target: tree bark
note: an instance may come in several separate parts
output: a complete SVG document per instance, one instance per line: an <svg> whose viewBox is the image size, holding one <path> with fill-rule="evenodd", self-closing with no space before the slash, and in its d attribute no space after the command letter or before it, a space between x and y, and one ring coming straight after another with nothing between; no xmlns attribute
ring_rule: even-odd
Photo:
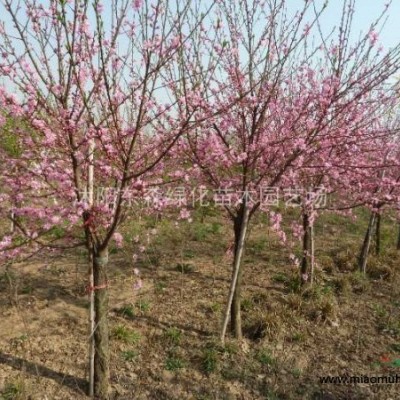
<svg viewBox="0 0 400 400"><path fill-rule="evenodd" d="M234 220L235 247L234 252L234 258L232 276L227 306L225 312L221 336L221 342L224 343L226 331L230 315L231 325L231 330L236 339L242 339L242 331L240 305L241 305L241 288L242 272L241 263L243 252L244 244L246 236L249 218L249 210L247 204L247 199L244 199L243 203L238 215Z"/></svg>
<svg viewBox="0 0 400 400"><path fill-rule="evenodd" d="M397 250L400 250L400 222L398 228L399 228L398 231L397 248Z"/></svg>
<svg viewBox="0 0 400 400"><path fill-rule="evenodd" d="M242 230L245 225L244 217L244 213L242 211L234 222L234 234L235 238L234 253L235 255L233 272L235 269L235 264L238 263L238 267L236 283L235 289L233 295L231 308L230 313L231 311L230 321L231 319L231 325L230 329L235 338L242 339L241 307L241 292L242 278L243 270L241 266L241 261L243 245L240 240ZM244 228L247 229L247 226Z"/></svg>
<svg viewBox="0 0 400 400"><path fill-rule="evenodd" d="M376 218L376 222L375 243L375 253L378 257L380 255L381 251L381 214L378 214Z"/></svg>
<svg viewBox="0 0 400 400"><path fill-rule="evenodd" d="M371 239L376 218L376 214L377 213L373 212L370 218L368 227L360 253L358 262L358 266L360 271L365 274L366 272L367 261L371 240Z"/></svg>
<svg viewBox="0 0 400 400"><path fill-rule="evenodd" d="M14 222L15 215L13 209L10 212L11 223L10 224L10 232L13 233L15 232L15 220Z"/></svg>
<svg viewBox="0 0 400 400"><path fill-rule="evenodd" d="M311 259L312 235L311 229L310 218L308 214L305 211L303 214L303 252L300 272L301 274L301 281L302 285L306 285L309 280L309 267Z"/></svg>
<svg viewBox="0 0 400 400"><path fill-rule="evenodd" d="M108 252L106 248L105 250L95 252L93 262L93 270L94 286L92 289L94 293L95 325L94 336L95 355L94 353L94 398L100 400L109 400L108 392L109 384L109 344L108 321L108 302L107 273L106 269L108 262Z"/></svg>
<svg viewBox="0 0 400 400"><path fill-rule="evenodd" d="M310 227L310 260L311 264L310 277L310 283L312 286L314 282L315 264L315 254L314 235L314 224L312 223Z"/></svg>
<svg viewBox="0 0 400 400"><path fill-rule="evenodd" d="M94 374L95 352L94 332L95 328L95 317L94 294L94 290L90 289L95 286L94 281L94 259L93 242L88 229L87 235L89 254L89 268L88 272L89 280L89 333L90 331L89 340L89 396L94 397ZM94 157L95 143L92 138L89 143L89 150L88 159L89 163L88 170L88 182L87 186L88 198L88 204L91 209L94 204Z"/></svg>
<svg viewBox="0 0 400 400"><path fill-rule="evenodd" d="M95 286L94 281L94 258L93 251L89 251L89 269L88 273L89 279L89 380L89 388L88 393L91 398L94 396L94 376L95 354L95 344L94 340L95 322L94 290L92 289Z"/></svg>

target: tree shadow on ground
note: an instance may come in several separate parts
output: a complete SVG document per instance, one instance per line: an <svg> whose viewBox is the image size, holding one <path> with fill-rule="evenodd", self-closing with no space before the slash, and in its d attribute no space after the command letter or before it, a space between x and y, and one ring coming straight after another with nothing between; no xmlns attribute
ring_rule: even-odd
<svg viewBox="0 0 400 400"><path fill-rule="evenodd" d="M88 382L84 379L71 375L60 372L55 371L43 365L37 364L31 361L24 360L23 358L13 356L9 354L4 353L0 351L0 364L4 364L8 365L13 368L24 372L37 377L49 378L56 382L60 385L66 386L70 388L76 392L82 394L86 394L88 386Z"/></svg>
<svg viewBox="0 0 400 400"><path fill-rule="evenodd" d="M85 293L85 282L81 280L82 273L79 271L79 278L66 277L63 272L56 269L50 269L42 267L35 272L21 272L14 268L6 280L5 273L0 276L0 290L3 294L0 298L0 304L6 305L9 304L18 304L19 300L32 297L40 301L46 300L50 301L58 299L82 308L87 308L87 297L84 297ZM76 284L71 288L71 281L76 279Z"/></svg>
<svg viewBox="0 0 400 400"><path fill-rule="evenodd" d="M129 319L143 322L144 324L163 329L176 328L181 330L189 334L193 334L208 337L212 337L213 333L208 331L192 327L192 326L182 324L175 322L168 322L160 321L155 318L148 316L140 315L136 315L132 318L127 318Z"/></svg>
<svg viewBox="0 0 400 400"><path fill-rule="evenodd" d="M70 388L76 392L80 394L86 394L87 391L88 383L85 379L80 378L67 374L55 371L49 368L39 364L8 354L0 352L0 364L4 364L8 365L17 370L22 371L36 377L41 377L48 378L53 380L59 384Z"/></svg>

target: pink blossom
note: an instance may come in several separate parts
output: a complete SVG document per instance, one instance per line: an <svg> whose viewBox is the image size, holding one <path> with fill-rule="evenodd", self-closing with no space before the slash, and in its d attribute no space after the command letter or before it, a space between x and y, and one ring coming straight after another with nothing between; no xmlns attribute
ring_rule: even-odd
<svg viewBox="0 0 400 400"><path fill-rule="evenodd" d="M100 14L104 11L104 4L103 4L99 2L96 7L96 12Z"/></svg>
<svg viewBox="0 0 400 400"><path fill-rule="evenodd" d="M137 10L139 10L141 8L142 4L142 0L134 0L132 4L133 8Z"/></svg>
<svg viewBox="0 0 400 400"><path fill-rule="evenodd" d="M369 36L370 44L373 46L377 43L379 36L377 32L373 30L369 32Z"/></svg>
<svg viewBox="0 0 400 400"><path fill-rule="evenodd" d="M134 290L138 290L142 288L143 287L143 283L141 279L139 279L134 283L133 288Z"/></svg>
<svg viewBox="0 0 400 400"><path fill-rule="evenodd" d="M237 157L237 162L241 162L247 159L248 156L246 152L244 152L240 154Z"/></svg>
<svg viewBox="0 0 400 400"><path fill-rule="evenodd" d="M185 208L184 208L180 210L179 218L182 219L190 220L188 219L190 219L190 215L191 215L189 211Z"/></svg>
<svg viewBox="0 0 400 400"><path fill-rule="evenodd" d="M11 236L4 236L0 242L0 250L4 249L11 245L12 239L11 241Z"/></svg>
<svg viewBox="0 0 400 400"><path fill-rule="evenodd" d="M115 242L117 247L120 248L124 247L123 246L123 236L118 232L116 232L113 234L113 238Z"/></svg>

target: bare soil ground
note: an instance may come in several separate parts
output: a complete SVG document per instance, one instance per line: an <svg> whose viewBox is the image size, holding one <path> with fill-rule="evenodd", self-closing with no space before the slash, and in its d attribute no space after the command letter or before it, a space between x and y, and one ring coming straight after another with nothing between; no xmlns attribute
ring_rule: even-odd
<svg viewBox="0 0 400 400"><path fill-rule="evenodd" d="M206 222L175 225L166 221L146 227L158 228L158 233L135 265L132 261L134 246L127 230L127 242L122 250L114 249L110 257L110 327L112 399L249 399L298 399L395 400L400 398L400 384L367 384L347 385L321 384L319 377L341 375L373 377L400 373L400 256L393 250L385 252L380 258L372 257L368 279L354 271L355 258L365 224L344 225L338 218L322 221L317 230L317 259L319 264L316 283L312 289L300 290L296 275L282 246L261 221L257 221L247 242L242 311L246 338L240 343L229 337L224 348L219 344L218 338L230 277L230 258L224 255L231 242L230 226L209 217ZM5 400L18 399L85 399L86 384L88 299L85 293L86 269L84 252L55 256L44 253L22 264L0 269L0 398ZM396 233L388 221L383 233L385 248L392 247ZM133 290L133 266L139 265L144 285L140 291Z"/></svg>

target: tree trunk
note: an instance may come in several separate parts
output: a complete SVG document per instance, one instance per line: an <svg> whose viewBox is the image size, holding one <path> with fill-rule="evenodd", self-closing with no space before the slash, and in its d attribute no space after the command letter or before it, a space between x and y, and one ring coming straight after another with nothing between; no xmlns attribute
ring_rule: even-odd
<svg viewBox="0 0 400 400"><path fill-rule="evenodd" d="M398 235L397 246L397 250L400 250L400 222L398 228Z"/></svg>
<svg viewBox="0 0 400 400"><path fill-rule="evenodd" d="M241 284L242 274L241 263L249 218L249 210L247 204L247 200L245 197L240 211L234 222L235 246L234 253L234 257L232 277L227 306L225 312L221 336L221 341L223 344L230 315L231 323L231 331L238 340L242 338L241 314L240 310L241 298Z"/></svg>
<svg viewBox="0 0 400 400"><path fill-rule="evenodd" d="M310 227L310 257L311 264L310 283L312 286L314 281L315 265L315 255L314 236L314 224L312 223Z"/></svg>
<svg viewBox="0 0 400 400"><path fill-rule="evenodd" d="M235 255L234 260L234 266L233 270L234 272L236 263L238 263L238 267L236 283L235 288L233 295L230 313L231 313L230 319L231 321L231 331L235 338L242 339L241 307L241 289L243 269L241 267L241 260L243 248L243 244L240 240L242 230L245 224L243 219L244 215L242 212L240 214L234 222L234 235L235 239L234 252ZM247 226L244 228L247 229Z"/></svg>
<svg viewBox="0 0 400 400"><path fill-rule="evenodd" d="M380 255L381 251L381 214L378 214L376 218L376 222L375 245L375 253L378 257Z"/></svg>
<svg viewBox="0 0 400 400"><path fill-rule="evenodd" d="M15 215L13 209L10 212L11 223L10 224L10 232L13 233L15 232L15 219L14 221Z"/></svg>
<svg viewBox="0 0 400 400"><path fill-rule="evenodd" d="M366 272L366 268L368 255L371 241L371 238L373 233L373 229L375 222L376 218L376 214L377 213L373 212L370 218L368 227L364 240L360 253L358 263L359 270L365 274Z"/></svg>
<svg viewBox="0 0 400 400"><path fill-rule="evenodd" d="M89 394L90 398L94 396L94 380L95 346L94 338L95 322L94 290L91 289L95 287L94 280L94 258L93 243L88 226L87 236L89 255L89 269L88 271L89 279L89 334ZM94 204L94 157L95 143L92 138L89 143L89 150L88 159L89 163L88 170L88 182L87 186L88 198L88 204L91 209Z"/></svg>
<svg viewBox="0 0 400 400"><path fill-rule="evenodd" d="M109 375L109 344L108 321L108 300L107 277L106 269L108 262L108 251L106 249L94 253L93 266L94 287L91 289L94 290L95 327L94 334L95 351L94 358L94 398L100 400L108 400Z"/></svg>
<svg viewBox="0 0 400 400"><path fill-rule="evenodd" d="M301 266L301 282L304 286L309 280L309 267L311 259L311 245L312 239L310 219L308 214L305 211L303 214L303 252Z"/></svg>
<svg viewBox="0 0 400 400"><path fill-rule="evenodd" d="M94 340L95 322L94 290L93 289L95 285L94 282L93 266L94 264L93 255L93 251L89 251L89 269L88 273L89 279L89 332L89 393L89 397L94 397L94 372L95 344Z"/></svg>

